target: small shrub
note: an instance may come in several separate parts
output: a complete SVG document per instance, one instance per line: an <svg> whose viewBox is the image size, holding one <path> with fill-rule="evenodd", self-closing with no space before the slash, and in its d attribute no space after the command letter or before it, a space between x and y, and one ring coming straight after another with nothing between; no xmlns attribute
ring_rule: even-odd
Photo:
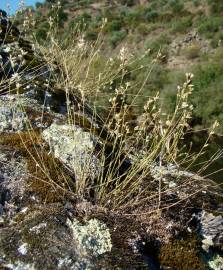
<svg viewBox="0 0 223 270"><path fill-rule="evenodd" d="M116 47L118 44L119 43L125 38L127 34L125 30L120 30L122 31L117 31L113 32L111 37L110 38L110 44L114 47Z"/></svg>
<svg viewBox="0 0 223 270"><path fill-rule="evenodd" d="M137 28L137 32L142 35L146 35L150 33L150 29L148 25L145 23L140 23Z"/></svg>
<svg viewBox="0 0 223 270"><path fill-rule="evenodd" d="M211 43L212 48L216 48L222 46L223 38L223 33L221 32L219 33L217 33L212 39L210 45Z"/></svg>
<svg viewBox="0 0 223 270"><path fill-rule="evenodd" d="M35 2L37 3L35 5L37 9L43 7L43 3L39 2Z"/></svg>
<svg viewBox="0 0 223 270"><path fill-rule="evenodd" d="M35 39L36 37L37 41L41 42L39 41L44 40L47 38L47 34L50 28L50 26L48 22L44 22L40 24L35 32Z"/></svg>
<svg viewBox="0 0 223 270"><path fill-rule="evenodd" d="M132 11L131 11L125 14L127 15L125 16L124 20L126 23L126 25L128 25L132 27L138 25L138 24L142 19L142 14L141 10L137 9Z"/></svg>
<svg viewBox="0 0 223 270"><path fill-rule="evenodd" d="M168 23L173 19L173 15L170 11L166 11L166 12L161 13L159 19L160 22L164 23Z"/></svg>
<svg viewBox="0 0 223 270"><path fill-rule="evenodd" d="M63 26L63 23L68 20L68 15L61 7L58 11L57 18L58 18L58 22L59 26Z"/></svg>
<svg viewBox="0 0 223 270"><path fill-rule="evenodd" d="M196 7L197 7L201 4L200 1L201 0L192 0L193 5Z"/></svg>
<svg viewBox="0 0 223 270"><path fill-rule="evenodd" d="M191 16L189 17L184 17L181 19L176 20L173 22L171 31L174 33L184 33L188 31L188 27L189 28L191 27L193 22L192 23L192 18Z"/></svg>
<svg viewBox="0 0 223 270"><path fill-rule="evenodd" d="M170 36L162 34L156 38L152 39L151 38L147 41L145 43L145 47L146 49L150 49L152 53L157 53L159 49L162 49L166 47L166 45L169 45L170 44L172 40Z"/></svg>
<svg viewBox="0 0 223 270"><path fill-rule="evenodd" d="M108 32L118 31L121 30L121 29L123 25L122 21L119 19L115 19L107 23L105 30Z"/></svg>
<svg viewBox="0 0 223 270"><path fill-rule="evenodd" d="M184 53L188 60L189 59L194 59L200 56L201 49L199 45L197 44L193 44L188 47L184 49Z"/></svg>
<svg viewBox="0 0 223 270"><path fill-rule="evenodd" d="M38 19L42 17L42 13L41 12L37 10L35 13L36 20L37 19Z"/></svg>
<svg viewBox="0 0 223 270"><path fill-rule="evenodd" d="M86 31L85 35L85 39L89 41L93 41L97 40L98 34L96 31L90 30L88 31Z"/></svg>
<svg viewBox="0 0 223 270"><path fill-rule="evenodd" d="M178 13L182 12L184 8L184 4L179 0L171 0L170 2L170 6L172 10L174 13Z"/></svg>
<svg viewBox="0 0 223 270"><path fill-rule="evenodd" d="M120 0L120 4L124 5L129 6L129 7L134 5L135 3L135 1L133 0Z"/></svg>
<svg viewBox="0 0 223 270"><path fill-rule="evenodd" d="M89 25L91 21L91 15L87 13L83 13L83 14L78 15L75 19L69 22L69 29L73 29L77 28L81 31L85 30Z"/></svg>
<svg viewBox="0 0 223 270"><path fill-rule="evenodd" d="M148 22L154 22L158 19L160 14L159 13L158 11L152 11L154 10L147 12L145 15L145 17Z"/></svg>
<svg viewBox="0 0 223 270"><path fill-rule="evenodd" d="M198 27L198 31L200 34L213 33L218 31L223 24L223 21L221 17L211 17L213 18L209 18L202 22Z"/></svg>
<svg viewBox="0 0 223 270"><path fill-rule="evenodd" d="M207 1L211 8L212 13L218 14L222 12L223 10L223 4L222 0L207 0Z"/></svg>

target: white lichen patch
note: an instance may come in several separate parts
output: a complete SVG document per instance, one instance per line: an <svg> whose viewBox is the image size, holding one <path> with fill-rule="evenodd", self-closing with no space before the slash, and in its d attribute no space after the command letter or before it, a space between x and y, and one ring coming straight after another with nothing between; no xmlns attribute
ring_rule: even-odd
<svg viewBox="0 0 223 270"><path fill-rule="evenodd" d="M23 243L23 244L19 246L18 251L21 255L26 255L28 251L28 244L27 243Z"/></svg>
<svg viewBox="0 0 223 270"><path fill-rule="evenodd" d="M30 229L29 231L34 232L37 234L40 233L41 229L45 228L46 226L47 228L47 223L41 223L37 225Z"/></svg>
<svg viewBox="0 0 223 270"><path fill-rule="evenodd" d="M223 257L219 256L221 255L217 255L213 257L212 260L208 261L208 266L211 268L209 269L218 270L222 270L223 268Z"/></svg>
<svg viewBox="0 0 223 270"><path fill-rule="evenodd" d="M64 257L66 258L60 258L58 262L58 267L60 268L68 265L72 263L72 260L68 257Z"/></svg>
<svg viewBox="0 0 223 270"><path fill-rule="evenodd" d="M22 208L20 212L22 213L26 213L27 212L29 208L27 207L23 207L25 208Z"/></svg>
<svg viewBox="0 0 223 270"><path fill-rule="evenodd" d="M187 171L180 170L180 168L174 164L170 163L164 166L159 166L158 164L154 163L154 164L150 166L150 172L153 178L158 181L161 179L164 184L168 185L169 188L175 188L178 184L179 180L185 178L189 178L193 177L193 179L202 179L199 176Z"/></svg>
<svg viewBox="0 0 223 270"><path fill-rule="evenodd" d="M202 249L206 251L207 252L208 252L210 247L214 245L214 244L213 240L211 236L206 236L202 241Z"/></svg>
<svg viewBox="0 0 223 270"><path fill-rule="evenodd" d="M92 219L90 220L85 224L84 225L80 223L77 219L74 219L73 222L69 221L67 222L69 227L72 231L74 240L76 242L79 252L83 254L83 256L90 254L94 256L97 256L111 251L112 247L111 236L108 227L102 222L96 219Z"/></svg>
<svg viewBox="0 0 223 270"><path fill-rule="evenodd" d="M10 268L8 269L17 270L35 270L37 269L33 266L35 265L27 264L23 263L25 262L16 261L18 262L10 263L3 266Z"/></svg>
<svg viewBox="0 0 223 270"><path fill-rule="evenodd" d="M74 270L78 269L78 270L82 268L75 268L75 264L73 260L69 257L67 256L63 258L60 258L58 261L57 267L62 270L63 269L67 269ZM86 270L85 267L84 270Z"/></svg>
<svg viewBox="0 0 223 270"><path fill-rule="evenodd" d="M81 128L75 126L69 125L60 125L53 123L50 127L43 131L42 136L47 141L54 156L59 159L75 172L77 179L84 179L88 177L95 178L98 174L100 170L100 162L93 153L94 149L94 140L91 134L82 130Z"/></svg>

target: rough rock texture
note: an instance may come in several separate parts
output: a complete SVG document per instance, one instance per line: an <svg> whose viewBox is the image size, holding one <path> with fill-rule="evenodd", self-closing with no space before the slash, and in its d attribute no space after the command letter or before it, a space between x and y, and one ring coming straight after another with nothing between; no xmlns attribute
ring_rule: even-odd
<svg viewBox="0 0 223 270"><path fill-rule="evenodd" d="M15 94L0 96L0 132L9 133L20 131L24 131L33 128L46 128L51 124L53 120L58 121L63 118L63 116L52 112L45 105L41 105L41 103L36 99L34 94L29 93L31 92L21 95L17 95Z"/></svg>
<svg viewBox="0 0 223 270"><path fill-rule="evenodd" d="M217 254L218 255L214 255L208 262L208 266L210 267L210 269L218 270L222 270L223 268L223 257L221 257L221 256Z"/></svg>
<svg viewBox="0 0 223 270"><path fill-rule="evenodd" d="M177 181L177 179L182 179L182 177L188 178L193 177L194 177L194 174L186 171L180 170L176 165L172 164L168 164L165 166L160 166L156 164L153 165L155 166L151 166L150 171L151 171L151 175L157 180L162 179L163 182L169 186L169 188L172 188L177 186L182 181Z"/></svg>
<svg viewBox="0 0 223 270"><path fill-rule="evenodd" d="M213 213L209 213L204 210L200 213L199 220L200 218L200 233L203 239L202 241L204 250L208 251L210 247L218 247L223 250L223 216L218 214L214 215Z"/></svg>
<svg viewBox="0 0 223 270"><path fill-rule="evenodd" d="M69 125L60 125L53 123L50 127L44 130L42 134L43 138L47 141L50 147L50 151L65 164L72 170L73 170L77 179L85 179L89 177L93 179L99 174L100 170L100 162L94 154L96 142L92 135L88 132L84 132L80 127Z"/></svg>
<svg viewBox="0 0 223 270"><path fill-rule="evenodd" d="M17 208L15 204L12 203L18 200L22 200L25 192L25 180L27 176L26 162L19 154L14 151L0 147L0 218L2 221L2 216L5 215L9 218L13 216Z"/></svg>
<svg viewBox="0 0 223 270"><path fill-rule="evenodd" d="M46 206L34 206L16 215L13 220L13 223L1 229L0 242L0 262L5 266L15 269L35 269L39 270L44 269L93 269L97 255L101 255L111 250L111 246L110 234L105 224L94 219L89 221L86 227L74 218L70 222L68 227L66 224L66 211L58 204L49 204ZM86 253L84 247L93 252ZM77 232L82 232L78 236ZM79 242L80 238L83 244Z"/></svg>
<svg viewBox="0 0 223 270"><path fill-rule="evenodd" d="M107 252L110 252L112 248L111 237L109 230L105 224L101 222L96 219L92 219L87 222L87 223L83 225L77 220L75 219L71 221L68 221L68 225L71 229L72 230L74 239L76 240L77 246L81 252L82 256L86 256L90 254L97 256L101 255Z"/></svg>

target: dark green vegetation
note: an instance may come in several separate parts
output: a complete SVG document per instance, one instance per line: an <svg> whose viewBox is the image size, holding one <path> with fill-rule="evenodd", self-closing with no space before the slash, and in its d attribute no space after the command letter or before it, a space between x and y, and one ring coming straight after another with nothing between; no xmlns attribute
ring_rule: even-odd
<svg viewBox="0 0 223 270"><path fill-rule="evenodd" d="M140 61L136 66L130 67L131 70L140 66L147 66L160 50L165 56L153 66L153 70L136 101L136 105L141 108L146 98L160 90L164 108L168 111L173 111L177 85L183 83L184 72L192 72L195 76L195 92L191 100L195 109L191 125L197 127L207 128L212 124L214 119L218 120L220 124L218 132L223 133L223 118L222 105L223 97L222 84L223 50L221 41L223 37L223 5L221 0L158 0L144 1L132 0L112 1L82 0L78 1L66 0L61 0L61 6L52 8L57 1L48 1L42 4L37 2L34 17L36 21L35 28L35 36L40 43L46 42L47 35L50 30L50 22L59 26L57 36L63 40L77 36L77 32L81 31L85 32L85 39L94 42L101 31L104 42L103 49L106 56L116 56L119 49L124 45L128 48L131 53L141 56L147 49L151 49L151 53ZM148 68L144 68L134 72L130 72L128 79L136 85L131 90L131 94L136 94L138 90L148 73ZM104 18L108 19L105 27L101 30Z"/></svg>

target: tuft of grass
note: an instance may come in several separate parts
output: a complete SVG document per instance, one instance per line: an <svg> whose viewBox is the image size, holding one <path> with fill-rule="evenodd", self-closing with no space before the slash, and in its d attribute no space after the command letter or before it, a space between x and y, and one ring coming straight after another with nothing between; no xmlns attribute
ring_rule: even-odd
<svg viewBox="0 0 223 270"><path fill-rule="evenodd" d="M83 34L78 35L75 39L69 38L60 43L49 31L50 43L46 45L38 45L48 66L52 70L51 91L59 95L66 100L68 124L73 125L77 124L91 133L93 137L97 138L99 151L97 156L103 169L95 179L80 179L79 183L75 186L75 177L68 174L60 161L53 158L47 154L45 149L37 146L43 143L40 135L31 130L26 133L20 133L2 137L1 142L6 145L14 145L27 159L31 176L31 184L34 190L43 194L46 189L45 200L53 200L58 194L57 190L62 190L64 197L67 193L72 194L82 200L88 200L108 209L115 211L130 209L150 203L151 210L155 211L162 208L165 203L162 196L169 188L160 177L159 181L152 179L150 170L152 165L157 164L161 167L168 162L178 164L179 157L182 157L181 163L190 160L192 164L198 156L193 157L188 153L181 154L180 143L188 129L193 107L188 102L193 89L192 79L194 75L186 73L186 79L183 85L178 87L175 106L172 114L167 115L161 110L159 92L154 96L148 97L141 111L141 115L135 115L136 100L141 95L145 85L149 82L152 72L163 57L159 50L152 62L141 67L133 66L138 60L125 47L113 58L106 58L101 55L103 44L100 39L100 32L96 42L87 42ZM138 70L146 70L147 72L144 80L136 84L131 81L131 74ZM103 118L101 114L100 101L103 101ZM135 95L129 94L132 89L136 89ZM56 192L46 188L48 186L52 187ZM145 57L144 54L139 60Z"/></svg>
<svg viewBox="0 0 223 270"><path fill-rule="evenodd" d="M194 43L195 44L192 44L184 49L184 53L187 59L194 59L199 57L201 52L201 48L198 44Z"/></svg>
<svg viewBox="0 0 223 270"><path fill-rule="evenodd" d="M60 89L64 89L68 96L79 95L82 101L83 106L82 110L74 112L72 108L71 97L67 103L68 109L69 123L74 124L78 114L85 118L84 112L86 100L90 92L93 109L88 130L94 136L99 137L102 141L98 156L103 170L95 180L93 184L87 179L83 179L81 186L84 191L89 190L88 194L92 194L93 198L88 198L97 204L110 209L115 210L121 209L145 202L150 200L151 196L157 196L157 203L156 207L160 208L162 199L161 193L168 187L164 187L161 179L155 188L151 183L150 168L154 163L159 162L160 165L166 162L177 163L177 158L180 150L179 143L182 139L186 131L189 127L188 120L191 116L191 111L192 107L188 104L188 99L193 89L192 82L192 74L187 74L185 83L178 90L176 105L175 109L172 115L168 115L164 117L159 105L159 94L149 98L144 106L142 115L136 119L134 115L135 106L135 102L146 82L149 78L153 68L158 58L162 57L160 53L157 55L157 59L152 64L146 80L143 82L135 96L129 98L128 93L132 86L124 79L126 74L127 63L131 62L133 58L129 58L127 53L123 48L119 55L119 65L116 71L111 70L100 73L100 78L91 73L94 71L92 64L98 56L99 51L97 49L95 54L88 50L87 43L78 49L78 41L76 41L76 50L70 48L62 49L54 42L50 48L51 56L47 55L45 56L51 59L57 59L57 62L61 68L62 77L56 83ZM115 80L113 96L110 98L106 116L99 125L99 129L96 125L98 113L97 101L99 91L105 91L107 84L111 85ZM79 70L76 70L73 63L79 59ZM85 128L84 121L82 121L78 124ZM81 192L81 194L86 194L86 192ZM71 65L71 57L73 60Z"/></svg>

